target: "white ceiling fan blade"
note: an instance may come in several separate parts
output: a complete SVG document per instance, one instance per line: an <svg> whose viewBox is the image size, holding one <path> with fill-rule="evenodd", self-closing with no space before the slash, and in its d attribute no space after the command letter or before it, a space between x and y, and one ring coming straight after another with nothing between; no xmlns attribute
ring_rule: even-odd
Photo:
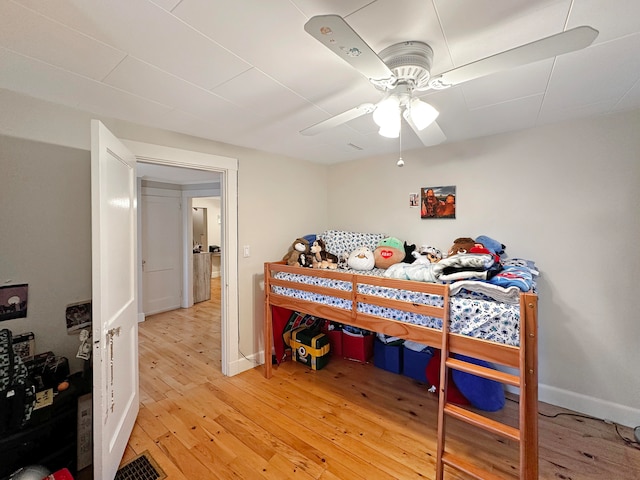
<svg viewBox="0 0 640 480"><path fill-rule="evenodd" d="M374 111L376 107L373 103L365 103L315 124L300 131L301 134L309 136L311 135L315 135L345 123L349 121Z"/></svg>
<svg viewBox="0 0 640 480"><path fill-rule="evenodd" d="M419 130L411 119L412 118L408 115L404 118L410 126L421 141L425 146L433 146L441 143L445 141L447 138L435 120L432 123L422 130Z"/></svg>
<svg viewBox="0 0 640 480"><path fill-rule="evenodd" d="M374 51L368 45L346 22L343 18L337 15L320 15L312 17L304 26L305 30L311 35L335 53L374 83L379 82L392 84L395 80L393 73Z"/></svg>
<svg viewBox="0 0 640 480"><path fill-rule="evenodd" d="M589 26L580 26L491 56L449 71L433 77L429 82L430 87L436 89L445 88L508 69L513 68L574 51L587 47L594 41L599 32Z"/></svg>

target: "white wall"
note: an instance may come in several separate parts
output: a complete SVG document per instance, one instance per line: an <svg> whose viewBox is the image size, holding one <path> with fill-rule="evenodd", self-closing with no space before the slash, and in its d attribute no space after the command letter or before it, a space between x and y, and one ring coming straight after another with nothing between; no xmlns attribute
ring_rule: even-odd
<svg viewBox="0 0 640 480"><path fill-rule="evenodd" d="M631 425L640 424L640 323L636 298L640 274L640 249L636 244L640 236L640 110L605 117L549 126L525 131L404 153L405 168L396 167L396 156L379 157L332 166L329 214L332 227L390 234L410 243L429 244L446 251L456 237L487 235L506 244L508 256L534 259L540 268L539 293L539 371L540 399ZM457 185L457 219L420 219L419 210L408 206L408 195L424 186Z"/></svg>
<svg viewBox="0 0 640 480"><path fill-rule="evenodd" d="M82 360L75 358L79 345L78 335L67 335L65 312L67 305L91 300L91 233L90 154L86 151L0 136L0 170L2 177L0 192L0 285L24 283L29 284L27 317L0 322L0 328L8 328L15 334L32 331L36 339L36 353L50 351L59 356L68 357L71 372L82 370Z"/></svg>

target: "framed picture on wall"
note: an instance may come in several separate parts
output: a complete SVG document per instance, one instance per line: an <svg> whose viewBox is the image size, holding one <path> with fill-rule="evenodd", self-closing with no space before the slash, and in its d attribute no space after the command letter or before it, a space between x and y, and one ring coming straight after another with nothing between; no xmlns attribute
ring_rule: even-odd
<svg viewBox="0 0 640 480"><path fill-rule="evenodd" d="M0 286L0 321L27 317L27 311L28 284L20 284L16 285Z"/></svg>
<svg viewBox="0 0 640 480"><path fill-rule="evenodd" d="M68 334L75 333L79 333L79 330L86 328L91 328L92 322L92 308L90 300L85 302L82 302L71 304L66 307L65 315Z"/></svg>
<svg viewBox="0 0 640 480"><path fill-rule="evenodd" d="M421 218L425 219L436 218L456 218L456 186L435 186L433 187L425 187L421 188Z"/></svg>

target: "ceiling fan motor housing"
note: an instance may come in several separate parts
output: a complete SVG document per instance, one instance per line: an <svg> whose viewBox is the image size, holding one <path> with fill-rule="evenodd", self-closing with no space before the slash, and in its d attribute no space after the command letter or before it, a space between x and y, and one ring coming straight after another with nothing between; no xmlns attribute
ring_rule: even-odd
<svg viewBox="0 0 640 480"><path fill-rule="evenodd" d="M417 41L408 41L391 45L380 52L379 56L394 74L397 79L397 83L407 83L412 85L416 90L424 90L429 88L428 84L429 80L433 57L433 51L430 46L425 43Z"/></svg>

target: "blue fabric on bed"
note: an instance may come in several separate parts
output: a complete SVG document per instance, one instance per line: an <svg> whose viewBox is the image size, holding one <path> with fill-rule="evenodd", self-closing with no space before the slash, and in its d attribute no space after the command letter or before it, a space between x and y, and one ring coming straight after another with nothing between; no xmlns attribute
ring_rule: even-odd
<svg viewBox="0 0 640 480"><path fill-rule="evenodd" d="M517 266L505 265L502 270L488 280L487 281L492 284L506 288L513 286L517 286L521 291L526 292L532 289L533 281L533 277L529 268Z"/></svg>
<svg viewBox="0 0 640 480"><path fill-rule="evenodd" d="M308 234L307 236L306 234L303 238L309 242L309 245L311 245L316 241L317 237L317 235L315 234Z"/></svg>
<svg viewBox="0 0 640 480"><path fill-rule="evenodd" d="M456 386L464 396L468 399L472 406L482 410L491 412L500 410L504 407L506 401L503 384L498 382L457 370L452 369L453 380ZM495 369L489 362L462 355L456 354L453 357L459 360L488 368Z"/></svg>

